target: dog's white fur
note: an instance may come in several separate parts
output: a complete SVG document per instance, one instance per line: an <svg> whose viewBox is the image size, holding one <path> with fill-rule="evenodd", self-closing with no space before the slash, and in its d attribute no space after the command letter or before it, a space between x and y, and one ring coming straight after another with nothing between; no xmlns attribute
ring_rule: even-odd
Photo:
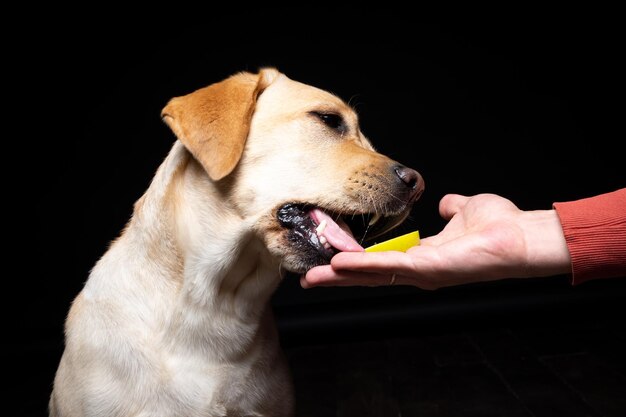
<svg viewBox="0 0 626 417"><path fill-rule="evenodd" d="M81 293L75 298L67 318L65 350L56 375L50 402L50 416L85 416L170 416L290 416L294 413L293 392L290 376L279 344L269 300L287 269L302 273L306 269L296 248L291 247L276 219L276 207L291 201L303 201L340 211L372 211L382 206L375 192L347 182L364 177L364 173L386 171L393 161L375 151L358 128L356 114L341 100L328 92L296 82L272 68L260 70L259 74L240 73L191 94L171 100L163 111L164 120L179 137L145 193L136 203L133 215L124 231L94 267ZM341 114L351 130L339 136L309 113L316 108ZM384 187L389 174L369 179Z"/></svg>

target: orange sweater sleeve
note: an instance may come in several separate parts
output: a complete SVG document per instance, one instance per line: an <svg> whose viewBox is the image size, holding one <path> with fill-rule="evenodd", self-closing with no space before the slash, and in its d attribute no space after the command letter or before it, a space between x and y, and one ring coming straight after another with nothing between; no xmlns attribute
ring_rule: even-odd
<svg viewBox="0 0 626 417"><path fill-rule="evenodd" d="M571 258L572 266L572 284L576 285L592 279L619 277L626 277L626 187L612 192L569 202L556 202L552 205L559 217Z"/></svg>

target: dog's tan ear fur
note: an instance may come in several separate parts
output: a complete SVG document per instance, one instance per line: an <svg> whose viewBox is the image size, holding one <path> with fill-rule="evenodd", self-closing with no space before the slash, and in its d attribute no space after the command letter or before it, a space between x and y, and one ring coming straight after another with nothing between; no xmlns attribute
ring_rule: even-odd
<svg viewBox="0 0 626 417"><path fill-rule="evenodd" d="M238 163L242 154L249 131L250 123L258 95L273 82L280 74L275 68L263 68L256 74L245 72L236 74L222 81L183 96L171 99L161 112L161 116L177 137L202 165L212 180L217 181L231 173Z"/></svg>

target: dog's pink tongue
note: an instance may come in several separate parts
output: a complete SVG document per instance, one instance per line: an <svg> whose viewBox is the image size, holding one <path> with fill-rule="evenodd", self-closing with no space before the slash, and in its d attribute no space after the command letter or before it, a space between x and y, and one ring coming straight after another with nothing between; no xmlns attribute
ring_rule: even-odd
<svg viewBox="0 0 626 417"><path fill-rule="evenodd" d="M353 252L364 251L364 249L353 237L349 228L345 222L340 221L341 224L336 223L329 215L318 209L312 209L311 214L314 221L319 225L325 220L326 222L326 226L320 234L324 236L330 245L340 251L348 251Z"/></svg>

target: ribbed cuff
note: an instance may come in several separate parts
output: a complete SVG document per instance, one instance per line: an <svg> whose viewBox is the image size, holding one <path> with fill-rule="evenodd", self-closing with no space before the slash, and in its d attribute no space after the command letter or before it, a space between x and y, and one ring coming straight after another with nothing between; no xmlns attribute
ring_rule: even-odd
<svg viewBox="0 0 626 417"><path fill-rule="evenodd" d="M626 277L626 188L613 192L570 202L557 202L552 205L559 216L572 262L572 284L576 285L592 279L619 277Z"/></svg>

